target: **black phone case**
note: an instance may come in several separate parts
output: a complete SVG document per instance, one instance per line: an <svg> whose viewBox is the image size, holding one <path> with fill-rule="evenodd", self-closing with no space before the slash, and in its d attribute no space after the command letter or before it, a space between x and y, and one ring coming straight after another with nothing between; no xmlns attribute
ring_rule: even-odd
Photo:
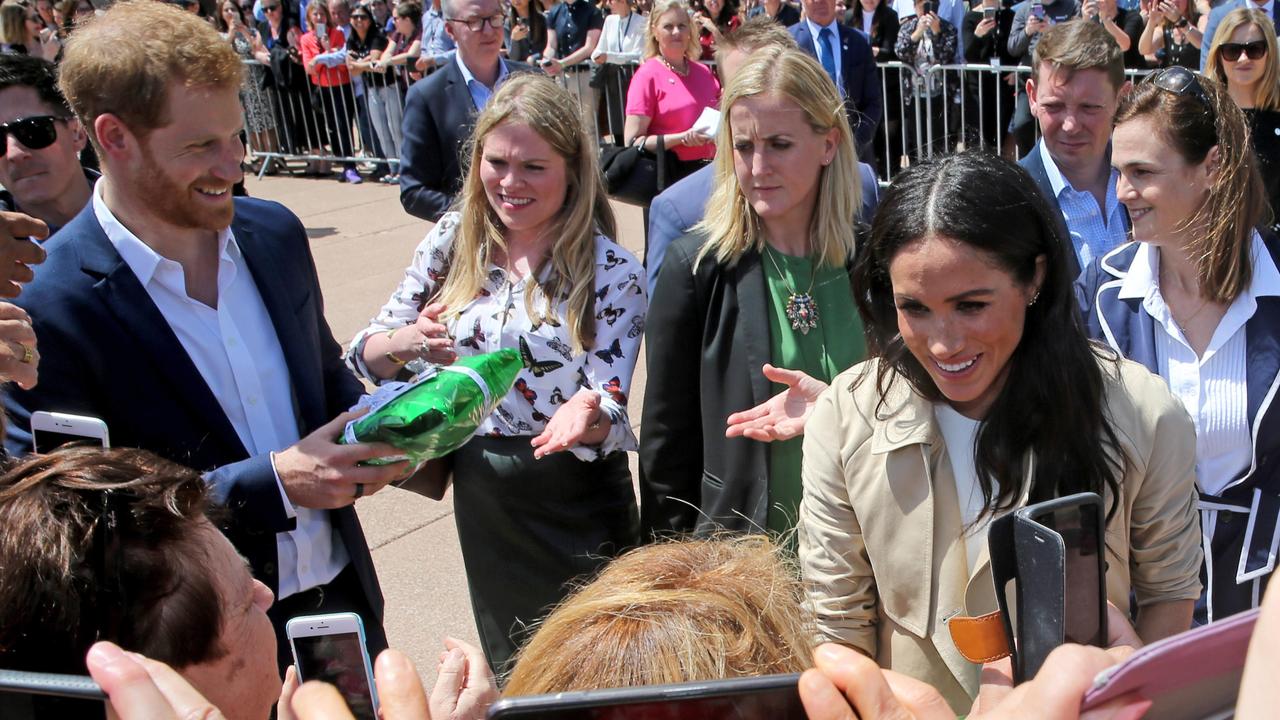
<svg viewBox="0 0 1280 720"><path fill-rule="evenodd" d="M1061 536L1032 518L1041 514L1084 504L1094 505L1100 514L1101 500L1095 493L1081 493L1025 507L993 520L988 529L989 552L993 579L1007 639L1013 655L1014 682L1018 683L1035 676L1050 652L1064 642L1066 615L1066 548ZM1100 586L1098 601L1102 603L1100 620L1102 637L1106 636L1105 588ZM1100 517L1098 545L1099 553L1105 553L1104 525ZM1010 607L1005 588L1009 581L1014 582L1014 608ZM1100 577L1105 587L1105 565L1100 570Z"/></svg>
<svg viewBox="0 0 1280 720"><path fill-rule="evenodd" d="M1015 514L1013 524L1014 546L1017 559L1017 596L1018 608L1017 623L1018 651L1015 655L1015 681L1034 677L1051 651L1063 643L1065 618L1065 547L1061 537L1029 519Z"/></svg>

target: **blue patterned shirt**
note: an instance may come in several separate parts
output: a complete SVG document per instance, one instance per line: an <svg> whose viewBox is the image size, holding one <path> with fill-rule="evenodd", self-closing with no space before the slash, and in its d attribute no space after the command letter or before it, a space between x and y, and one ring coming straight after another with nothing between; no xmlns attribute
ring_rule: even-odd
<svg viewBox="0 0 1280 720"><path fill-rule="evenodd" d="M1096 198L1088 191L1077 191L1061 173L1047 150L1046 144L1042 141L1037 144L1046 173L1059 204L1081 269L1088 267L1093 259L1104 255L1112 249L1128 241L1129 222L1126 210L1118 201L1116 186L1119 173L1112 167L1105 200L1105 212L1099 208Z"/></svg>

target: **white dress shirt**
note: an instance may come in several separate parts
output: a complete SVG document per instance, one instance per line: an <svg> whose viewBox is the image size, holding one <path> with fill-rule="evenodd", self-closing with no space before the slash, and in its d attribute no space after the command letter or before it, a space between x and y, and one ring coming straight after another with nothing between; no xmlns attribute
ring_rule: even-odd
<svg viewBox="0 0 1280 720"><path fill-rule="evenodd" d="M504 82L508 75L508 68L504 59L498 57L499 72L492 88L485 85L475 77L463 60L461 53L457 53L455 58L476 110L483 110L498 87Z"/></svg>
<svg viewBox="0 0 1280 720"><path fill-rule="evenodd" d="M185 350L234 429L250 457L281 450L295 443L300 435L293 402L292 385L284 355L273 324L230 228L219 232L218 300L216 309L187 296L184 270L180 264L160 255L120 223L105 204L99 182L93 196L93 210L109 241L133 272ZM279 584L276 596L282 598L331 581L350 560L328 517L328 512L293 506L280 485L284 508L298 520L296 530L277 533Z"/></svg>
<svg viewBox="0 0 1280 720"><path fill-rule="evenodd" d="M815 50L815 54L820 64L825 52L820 36L821 31L825 28L830 29L831 33L830 45L832 49L834 65L836 72L835 84L843 97L844 91L841 41L838 22L834 19L827 26L819 25L806 18L805 21L808 27Z"/></svg>
<svg viewBox="0 0 1280 720"><path fill-rule="evenodd" d="M1252 444L1246 382L1247 352L1245 324L1257 310L1257 297L1280 296L1280 274L1256 231L1252 243L1254 274L1249 288L1231 303L1215 331L1202 357L1197 357L1168 308L1160 292L1158 250L1153 246L1142 243L1120 288L1119 299L1140 299L1146 312L1155 320L1155 349L1159 373L1168 383L1173 394L1181 401L1194 422L1196 430L1197 487L1206 493L1219 494L1252 463ZM1202 531L1207 539L1213 536L1217 512L1207 511L1202 514Z"/></svg>

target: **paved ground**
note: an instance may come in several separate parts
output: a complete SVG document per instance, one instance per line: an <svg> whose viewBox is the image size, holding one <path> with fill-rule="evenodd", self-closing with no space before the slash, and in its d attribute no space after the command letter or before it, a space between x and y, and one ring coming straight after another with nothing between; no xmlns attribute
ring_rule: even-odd
<svg viewBox="0 0 1280 720"><path fill-rule="evenodd" d="M399 281L413 251L431 226L403 212L396 188L369 183L352 187L332 180L269 177L262 180L248 179L249 194L282 202L300 216L310 236L326 304L326 315L336 338L344 344L372 317ZM391 487L357 504L386 598L386 628L391 644L412 657L425 681L433 684L442 638L448 635L473 643L477 641L449 495L441 503ZM641 212L634 206L614 205L622 229L620 242L640 256L643 239ZM644 373L642 358L633 387L631 412L637 428Z"/></svg>

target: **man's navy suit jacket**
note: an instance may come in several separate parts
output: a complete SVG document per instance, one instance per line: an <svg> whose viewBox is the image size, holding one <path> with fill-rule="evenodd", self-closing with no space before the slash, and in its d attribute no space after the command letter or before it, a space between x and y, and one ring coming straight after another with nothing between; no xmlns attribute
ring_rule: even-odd
<svg viewBox="0 0 1280 720"><path fill-rule="evenodd" d="M278 592L276 533L294 529L297 521L287 516L268 453L251 458L207 384L141 283L110 242L97 219L92 202L46 244L48 258L16 302L31 315L41 356L38 385L29 392L13 387L4 400L10 423L4 445L13 457L31 452L30 414L42 410L93 416L106 421L112 446L142 448L205 473L218 498L231 510L226 532L239 551L249 560L256 577ZM300 435L308 434L352 405L363 394L362 386L344 364L323 312L321 292L305 229L295 215L277 203L237 197L231 228L275 329L289 372ZM383 600L367 545L353 507L330 512L371 605L381 621Z"/></svg>
<svg viewBox="0 0 1280 720"><path fill-rule="evenodd" d="M839 32L838 40L841 45L841 76L846 110L850 124L860 148L868 147L883 116L883 109L880 79L868 39L858 31L843 25L837 25ZM816 58L815 39L810 33L807 22L802 21L786 29L795 39L800 49Z"/></svg>

